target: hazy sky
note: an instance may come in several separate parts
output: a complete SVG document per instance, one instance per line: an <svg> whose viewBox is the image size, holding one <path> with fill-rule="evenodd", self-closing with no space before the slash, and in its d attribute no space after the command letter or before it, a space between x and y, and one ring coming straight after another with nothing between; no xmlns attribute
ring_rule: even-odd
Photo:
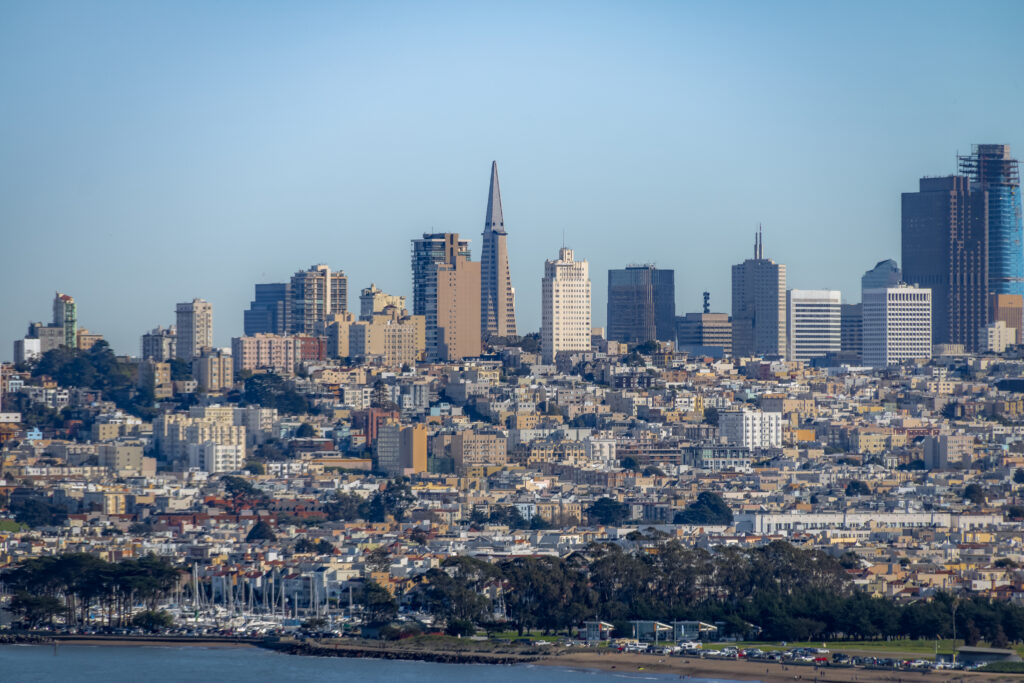
<svg viewBox="0 0 1024 683"><path fill-rule="evenodd" d="M279 281L317 262L348 273L351 307L358 308L358 290L374 282L387 292L410 294L410 240L424 231L453 231L467 236L478 261L490 163L497 159L521 333L539 328L542 261L555 257L563 239L591 264L595 325L605 325L606 269L641 261L676 270L678 312L699 310L701 290L711 290L713 310L730 310L730 265L750 256L757 223L765 225L765 255L788 265L790 287L842 289L847 300L859 300L859 276L881 258L899 258L900 191L915 191L919 176L952 173L956 154L979 142L1009 143L1024 156L1024 89L1021 46L1024 2L961 2L513 2L60 2L8 0L0 5L0 228L3 232L0 280L0 359L12 358L12 342L31 320L49 320L55 289L78 300L80 325L104 334L118 352L137 354L143 331L174 322L174 303L202 296L214 305L215 343L225 345L242 332L242 316L257 282Z"/></svg>

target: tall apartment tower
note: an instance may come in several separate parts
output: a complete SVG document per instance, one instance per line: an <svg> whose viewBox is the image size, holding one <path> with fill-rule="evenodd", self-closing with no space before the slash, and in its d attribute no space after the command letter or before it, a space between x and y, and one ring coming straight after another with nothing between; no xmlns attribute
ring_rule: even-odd
<svg viewBox="0 0 1024 683"><path fill-rule="evenodd" d="M78 331L77 320L77 308L74 298L68 295L57 292L53 304L53 326L63 328L63 345L71 349L77 349L77 335Z"/></svg>
<svg viewBox="0 0 1024 683"><path fill-rule="evenodd" d="M207 301L200 299L194 299L190 302L176 304L176 323L177 335L175 347L176 358L189 361L198 356L203 348L213 348L213 320L212 305Z"/></svg>
<svg viewBox="0 0 1024 683"><path fill-rule="evenodd" d="M659 269L652 265L630 265L624 269L608 270L607 323L608 327L607 340L631 343L642 343L653 340L664 341L675 341L675 298L674 271L669 269Z"/></svg>
<svg viewBox="0 0 1024 683"><path fill-rule="evenodd" d="M459 239L458 233L434 233L413 240L412 263L414 305L414 314L425 317L426 356L429 361L445 361L480 355L481 350L480 299L481 264L470 261L469 241Z"/></svg>
<svg viewBox="0 0 1024 683"><path fill-rule="evenodd" d="M244 335L249 336L260 333L279 334L287 334L291 327L291 283L265 283L255 285L255 294L248 310L244 311L243 323Z"/></svg>
<svg viewBox="0 0 1024 683"><path fill-rule="evenodd" d="M585 351L591 348L591 283L589 277L589 266L587 260L575 261L573 250L562 247L557 260L546 260L544 276L542 280L542 315L541 340L542 362L552 364L560 351Z"/></svg>
<svg viewBox="0 0 1024 683"><path fill-rule="evenodd" d="M841 352L841 292L834 290L806 290L792 289L787 292L787 310L788 332L787 359L793 361L808 361L812 359Z"/></svg>
<svg viewBox="0 0 1024 683"><path fill-rule="evenodd" d="M317 323L323 323L336 313L343 313L347 311L347 278L343 271L332 272L328 265L312 265L308 270L296 272L290 280L291 298L291 332L303 334L316 334Z"/></svg>
<svg viewBox="0 0 1024 683"><path fill-rule="evenodd" d="M176 345L177 339L175 326L165 329L159 326L141 337L141 356L143 360L152 360L156 362L164 362L176 356Z"/></svg>
<svg viewBox="0 0 1024 683"><path fill-rule="evenodd" d="M988 200L986 191L972 189L967 175L920 179L919 192L902 194L902 261L905 281L931 290L932 304L932 338L934 343L963 344L968 351L977 347L978 330L986 324L989 286L989 263Z"/></svg>
<svg viewBox="0 0 1024 683"><path fill-rule="evenodd" d="M927 359L931 357L932 347L932 313L933 309L932 292L928 289L902 284L893 287L863 290L863 362L871 367L882 368L909 360Z"/></svg>
<svg viewBox="0 0 1024 683"><path fill-rule="evenodd" d="M760 228L755 237L754 257L732 267L732 336L734 356L784 356L786 349L787 320L786 311L786 266L763 257L763 237Z"/></svg>
<svg viewBox="0 0 1024 683"><path fill-rule="evenodd" d="M1018 160L1011 158L1009 145L995 144L980 144L972 146L972 154L959 157L959 172L970 179L972 192L987 192L988 226L988 282L990 291L999 294L1024 295L1024 224L1022 220L1021 188Z"/></svg>
<svg viewBox="0 0 1024 683"><path fill-rule="evenodd" d="M511 283L507 246L507 234L504 227L496 160L492 165L487 207L482 241L480 306L481 336L484 340L492 335L503 336L516 336L515 293Z"/></svg>

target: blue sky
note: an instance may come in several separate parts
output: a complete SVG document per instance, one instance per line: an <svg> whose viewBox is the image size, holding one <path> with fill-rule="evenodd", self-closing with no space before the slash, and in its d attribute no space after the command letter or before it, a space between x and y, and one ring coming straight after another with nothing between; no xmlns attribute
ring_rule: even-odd
<svg viewBox="0 0 1024 683"><path fill-rule="evenodd" d="M11 358L11 344L31 320L48 320L54 290L75 295L84 327L105 334L117 352L137 354L141 332L173 322L174 303L202 296L213 303L217 345L239 334L254 283L278 281L317 262L348 273L351 307L371 281L389 292L410 294L409 240L428 230L467 235L478 258L490 162L498 160L521 333L539 328L542 260L555 257L562 238L592 265L595 325L603 325L607 269L641 261L676 270L678 312L699 310L701 290L710 290L714 310L730 310L730 265L751 255L756 224L764 224L766 255L788 265L790 287L842 289L847 300L859 300L859 276L881 258L899 258L900 192L915 190L919 176L952 173L956 154L979 142L1009 143L1024 156L1024 88L1020 42L1024 3L870 2L521 2L10 2L0 5L0 218L4 246L0 283L0 359Z"/></svg>

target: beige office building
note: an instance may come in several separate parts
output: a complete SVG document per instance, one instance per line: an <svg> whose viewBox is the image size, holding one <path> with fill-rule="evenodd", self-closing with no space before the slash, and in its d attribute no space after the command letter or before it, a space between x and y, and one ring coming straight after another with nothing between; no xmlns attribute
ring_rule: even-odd
<svg viewBox="0 0 1024 683"><path fill-rule="evenodd" d="M542 282L542 315L541 338L542 361L548 364L554 363L559 351L588 351L591 347L591 283L589 277L589 266L587 260L575 261L573 250L561 247L558 260L545 260L545 272Z"/></svg>
<svg viewBox="0 0 1024 683"><path fill-rule="evenodd" d="M391 295L384 292L371 283L370 287L363 289L360 294L360 312L359 316L361 320L369 320L374 314L382 312L385 308L390 306L401 310L405 309L406 303L405 296Z"/></svg>
<svg viewBox="0 0 1024 683"><path fill-rule="evenodd" d="M424 316L427 361L447 361L478 356L481 350L480 301L481 263L470 262L469 241L460 239L457 233L434 234L424 234L422 239L413 240L412 264L414 293L414 314Z"/></svg>

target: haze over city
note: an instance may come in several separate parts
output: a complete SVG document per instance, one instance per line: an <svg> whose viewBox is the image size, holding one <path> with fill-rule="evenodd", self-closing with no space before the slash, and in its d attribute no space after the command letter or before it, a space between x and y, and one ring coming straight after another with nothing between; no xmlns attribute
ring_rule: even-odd
<svg viewBox="0 0 1024 683"><path fill-rule="evenodd" d="M7 3L0 12L0 79L6 98L0 110L0 223L11 240L1 275L3 359L30 320L46 320L55 289L75 295L82 324L105 335L118 353L137 353L141 332L174 323L174 303L202 296L215 306L215 344L225 347L239 333L254 283L280 281L315 262L345 270L354 291L373 282L387 291L410 295L409 241L426 231L461 233L478 259L490 161L498 160L521 333L539 328L542 260L554 257L563 240L592 265L595 325L603 325L607 269L645 261L676 270L677 311L699 310L701 290L711 291L713 310L729 311L729 265L750 256L756 225L764 224L766 255L788 265L790 287L842 289L845 299L857 301L859 275L881 258L899 259L899 196L924 175L949 174L972 143L999 142L1024 150L1018 131L1024 104L1020 51L1013 49L1022 9L1017 3L872 3L838 4L529 3L506 6L449 3L303 4L286 12L273 3L68 3Z"/></svg>

